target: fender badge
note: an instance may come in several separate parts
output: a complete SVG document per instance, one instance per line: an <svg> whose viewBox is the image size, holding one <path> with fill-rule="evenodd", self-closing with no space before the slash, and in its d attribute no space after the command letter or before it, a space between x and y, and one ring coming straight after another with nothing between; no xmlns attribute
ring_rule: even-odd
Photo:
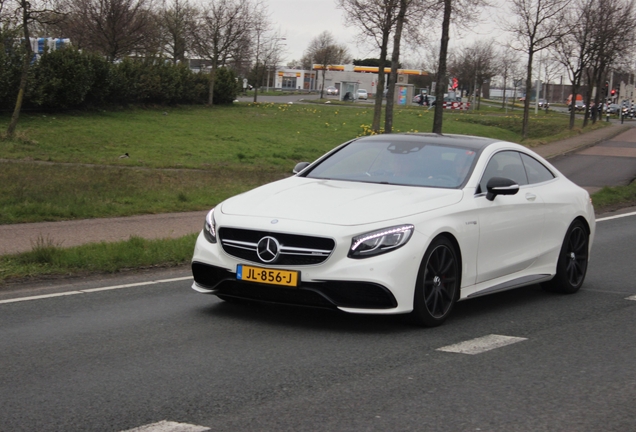
<svg viewBox="0 0 636 432"><path fill-rule="evenodd" d="M271 224L277 224L279 221L276 219L275 219L271 221Z"/></svg>

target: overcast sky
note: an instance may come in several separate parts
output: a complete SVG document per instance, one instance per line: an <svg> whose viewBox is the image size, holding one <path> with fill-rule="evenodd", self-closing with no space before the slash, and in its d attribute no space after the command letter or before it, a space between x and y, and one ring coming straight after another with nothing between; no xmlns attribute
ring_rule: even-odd
<svg viewBox="0 0 636 432"><path fill-rule="evenodd" d="M345 27L342 10L336 8L336 0L266 0L274 28L279 29L282 36L286 37L285 54L283 64L294 59L299 60L313 38L326 30L332 33L338 42L347 45L353 58L377 57L378 53L367 47L356 45L355 38L357 33L355 29ZM476 34L468 35L455 33L451 35L451 44L471 43L477 38L485 38L490 37L499 32L494 23L493 17L499 9L495 8L487 11L483 14L482 23L475 27ZM433 26L441 27L441 23L434 22Z"/></svg>

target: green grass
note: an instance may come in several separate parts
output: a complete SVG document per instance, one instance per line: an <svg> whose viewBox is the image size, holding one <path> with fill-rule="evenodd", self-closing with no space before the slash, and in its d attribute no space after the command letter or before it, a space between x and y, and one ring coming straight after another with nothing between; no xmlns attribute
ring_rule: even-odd
<svg viewBox="0 0 636 432"><path fill-rule="evenodd" d="M627 186L609 187L605 187L592 195L593 203L597 213L611 211L624 207L632 206L636 206L636 181Z"/></svg>
<svg viewBox="0 0 636 432"><path fill-rule="evenodd" d="M118 272L127 269L135 269L147 267L168 266L174 266L188 263L191 259L197 234L193 234L177 239L146 240L138 237L132 237L126 241L107 243L97 243L69 248L62 248L44 239L40 239L34 246L32 251L19 254L0 256L0 284L13 280L20 279L38 278L43 276L58 275Z"/></svg>
<svg viewBox="0 0 636 432"><path fill-rule="evenodd" d="M346 140L369 133L373 112L373 105L239 103L226 107L189 107L47 114L24 113L21 118L16 139L0 141L0 158L15 162L2 162L0 172L0 224L47 221L206 209L228 197L267 182L287 176L297 162L313 160ZM444 132L484 136L520 142L521 111L506 115L499 108L482 106L484 110L474 113L444 112ZM533 146L567 135L567 116L541 112L530 120L530 139L524 143ZM432 128L433 112L416 106L395 109L394 132L429 132ZM8 125L9 115L0 116L0 131ZM130 157L120 158L126 152Z"/></svg>

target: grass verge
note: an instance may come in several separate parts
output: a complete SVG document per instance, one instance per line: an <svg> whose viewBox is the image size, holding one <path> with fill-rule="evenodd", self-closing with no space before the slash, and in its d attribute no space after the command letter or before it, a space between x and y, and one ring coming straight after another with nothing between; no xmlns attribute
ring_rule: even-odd
<svg viewBox="0 0 636 432"><path fill-rule="evenodd" d="M0 284L13 280L40 278L44 276L99 273L112 273L130 269L175 266L187 263L191 260L197 234L193 234L175 239L148 240L138 237L132 237L126 241L107 243L103 242L68 248L62 248L46 239L39 239L33 246L32 251L19 254L0 256Z"/></svg>
<svg viewBox="0 0 636 432"><path fill-rule="evenodd" d="M593 203L597 213L614 211L621 208L636 206L636 181L633 182L627 186L605 187L592 195Z"/></svg>

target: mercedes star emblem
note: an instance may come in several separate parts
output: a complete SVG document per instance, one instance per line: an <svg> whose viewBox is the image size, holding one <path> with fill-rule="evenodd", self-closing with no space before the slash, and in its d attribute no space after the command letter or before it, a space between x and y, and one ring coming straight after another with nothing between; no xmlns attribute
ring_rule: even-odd
<svg viewBox="0 0 636 432"><path fill-rule="evenodd" d="M258 243L257 248L257 255L263 262L268 263L274 262L278 258L280 251L280 244L275 238L267 236L262 238Z"/></svg>

